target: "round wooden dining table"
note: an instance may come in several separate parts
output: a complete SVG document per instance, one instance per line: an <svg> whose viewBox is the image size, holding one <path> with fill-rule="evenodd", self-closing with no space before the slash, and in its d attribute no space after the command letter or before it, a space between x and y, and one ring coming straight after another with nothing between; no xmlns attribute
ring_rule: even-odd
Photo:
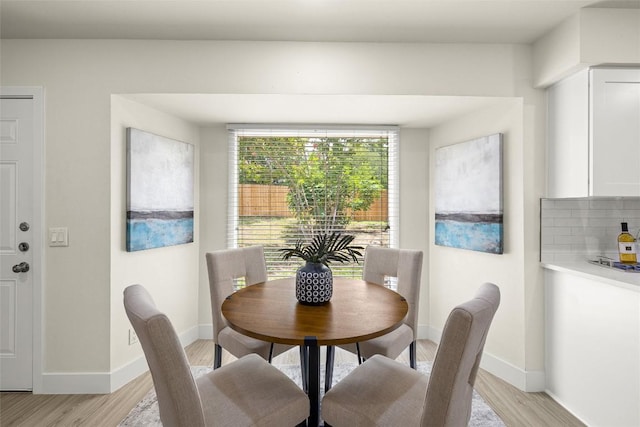
<svg viewBox="0 0 640 427"><path fill-rule="evenodd" d="M222 305L222 313L230 327L245 335L268 342L300 346L309 378L302 378L310 400L311 408L308 426L317 426L320 420L320 347L360 342L386 334L400 326L408 311L407 301L399 294L383 286L357 279L334 277L332 298L328 303L321 305L307 305L299 303L295 296L295 278L278 279L245 287L228 296Z"/></svg>

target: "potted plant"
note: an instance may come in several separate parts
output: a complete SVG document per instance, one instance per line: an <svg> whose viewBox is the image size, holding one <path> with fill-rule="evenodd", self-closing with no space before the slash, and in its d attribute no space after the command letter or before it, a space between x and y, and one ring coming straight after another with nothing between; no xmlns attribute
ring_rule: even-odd
<svg viewBox="0 0 640 427"><path fill-rule="evenodd" d="M328 265L332 262L338 262L343 263L351 260L358 262L358 256L362 256L363 247L350 244L355 240L355 236L338 232L329 233L317 233L307 245L299 239L294 247L281 249L283 261L295 256L305 261L305 265L299 268L296 273L296 297L300 303L312 305L319 305L327 303L332 296L333 284L332 272Z"/></svg>

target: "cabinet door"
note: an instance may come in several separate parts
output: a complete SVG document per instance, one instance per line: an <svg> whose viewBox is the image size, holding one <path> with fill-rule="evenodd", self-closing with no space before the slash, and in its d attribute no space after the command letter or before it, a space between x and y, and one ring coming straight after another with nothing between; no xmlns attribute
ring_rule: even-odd
<svg viewBox="0 0 640 427"><path fill-rule="evenodd" d="M640 196L640 69L591 69L590 101L590 178L589 187L591 196Z"/></svg>

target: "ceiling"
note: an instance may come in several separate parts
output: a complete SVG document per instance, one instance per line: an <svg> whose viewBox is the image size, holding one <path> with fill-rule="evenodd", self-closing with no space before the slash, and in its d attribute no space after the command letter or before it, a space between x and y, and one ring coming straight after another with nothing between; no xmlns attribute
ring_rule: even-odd
<svg viewBox="0 0 640 427"><path fill-rule="evenodd" d="M351 42L518 43L531 43L583 7L607 7L640 8L640 0L275 0L22 0L0 0L0 35L1 39L32 38L79 39L228 40ZM282 95L139 94L127 97L199 124L215 122L373 124L396 124L407 127L431 127L451 117L509 100L470 97Z"/></svg>
<svg viewBox="0 0 640 427"><path fill-rule="evenodd" d="M317 41L376 42L431 42L530 43L583 7L640 7L640 0L346 0L76 0L0 0L0 34L1 38L59 38L213 40Z"/></svg>

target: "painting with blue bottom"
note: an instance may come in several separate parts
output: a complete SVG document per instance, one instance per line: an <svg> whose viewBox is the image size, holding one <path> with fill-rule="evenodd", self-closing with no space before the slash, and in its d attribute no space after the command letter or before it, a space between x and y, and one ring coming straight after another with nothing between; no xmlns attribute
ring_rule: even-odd
<svg viewBox="0 0 640 427"><path fill-rule="evenodd" d="M436 217L435 232L436 239L435 243L439 245L497 254L503 254L503 226L502 221L497 218L493 222L473 221L469 222L465 221L458 221L454 219L444 219Z"/></svg>
<svg viewBox="0 0 640 427"><path fill-rule="evenodd" d="M502 134L496 134L436 149L435 186L435 244L437 245L497 254L503 254L502 160Z"/></svg>
<svg viewBox="0 0 640 427"><path fill-rule="evenodd" d="M127 128L128 155L127 159L128 177L127 211L126 228L127 234L126 249L130 252L190 243L194 241L194 149L193 145L132 128Z"/></svg>
<svg viewBox="0 0 640 427"><path fill-rule="evenodd" d="M133 212L134 217L127 219L127 251L135 251L155 248L193 242L193 212L184 212L185 218L162 218L162 212L157 212L158 218L147 217L143 218L136 218Z"/></svg>

